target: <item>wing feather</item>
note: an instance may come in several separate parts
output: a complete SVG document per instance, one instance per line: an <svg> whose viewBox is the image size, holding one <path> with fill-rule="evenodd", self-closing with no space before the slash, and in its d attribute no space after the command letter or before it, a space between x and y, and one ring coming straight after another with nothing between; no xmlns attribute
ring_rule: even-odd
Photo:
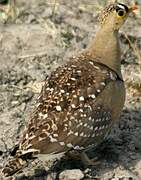
<svg viewBox="0 0 141 180"><path fill-rule="evenodd" d="M58 68L47 78L40 94L39 101L37 106L28 125L20 144L21 149L26 149L30 147L40 149L41 153L49 153L59 151L57 152L63 151L67 148L76 147L82 148L92 144L93 143L97 144L102 137L106 134L111 123L111 111L105 107L102 103L99 103L98 98L110 81L115 81L117 77L115 73L111 70L104 66L91 60L83 61L73 61L68 62L67 64L63 66Z"/></svg>

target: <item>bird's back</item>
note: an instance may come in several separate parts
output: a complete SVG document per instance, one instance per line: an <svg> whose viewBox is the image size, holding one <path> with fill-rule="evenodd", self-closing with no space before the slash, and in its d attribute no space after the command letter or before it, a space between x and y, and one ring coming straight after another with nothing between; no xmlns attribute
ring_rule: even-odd
<svg viewBox="0 0 141 180"><path fill-rule="evenodd" d="M95 62L89 54L84 53L77 57L71 58L69 62L65 65L56 69L46 80L44 85L40 94L39 101L35 110L28 125L20 144L20 150L26 150L31 148L38 149L42 153L48 154L49 153L56 153L68 150L69 148L81 149L85 148L92 144L95 146L100 143L103 139L108 130L112 123L112 107L110 107L111 104L107 105L103 102L105 101L100 98L103 93L105 88L112 82L118 81L118 75L113 71L104 65Z"/></svg>

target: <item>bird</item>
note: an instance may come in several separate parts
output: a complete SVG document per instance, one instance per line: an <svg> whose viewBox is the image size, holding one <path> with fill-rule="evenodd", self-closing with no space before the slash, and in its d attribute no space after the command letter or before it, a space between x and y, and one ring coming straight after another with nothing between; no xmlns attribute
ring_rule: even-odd
<svg viewBox="0 0 141 180"><path fill-rule="evenodd" d="M4 24L8 22L12 22L16 20L19 14L19 10L17 6L16 5L16 0L0 0L0 22L4 23Z"/></svg>
<svg viewBox="0 0 141 180"><path fill-rule="evenodd" d="M130 13L134 11L137 7L133 6L129 7L127 5L116 2L105 7L99 17L99 29L97 32L95 37L86 49L76 55L69 58L67 62L57 68L47 77L38 98L36 106L32 113L28 123L20 139L15 155L7 162L2 171L5 177L10 176L22 169L28 162L28 154L31 157L35 155L47 155L63 153L68 151L71 149L84 151L90 147L97 147L105 138L109 133L113 125L119 118L125 102L125 86L121 71L120 47L118 33L120 29L128 17ZM27 154L27 160L25 157Z"/></svg>

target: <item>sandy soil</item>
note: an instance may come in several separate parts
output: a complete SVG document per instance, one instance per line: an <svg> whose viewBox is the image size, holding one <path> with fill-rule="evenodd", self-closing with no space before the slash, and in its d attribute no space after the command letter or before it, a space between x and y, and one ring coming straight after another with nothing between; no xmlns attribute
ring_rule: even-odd
<svg viewBox="0 0 141 180"><path fill-rule="evenodd" d="M91 1L88 1L90 5L87 4L85 0L78 1L74 0L69 1L61 0L59 5L57 5L53 13L53 5L43 0L31 0L25 4L23 0L19 2L21 14L17 20L16 24L1 25L0 32L0 155L0 167L2 167L10 150L18 141L19 137L23 130L24 126L28 120L35 103L38 95L28 88L31 84L43 81L47 75L55 68L66 61L68 57L76 53L81 49L86 47L91 38L93 38L97 29L97 12L100 7L92 5ZM139 51L141 48L141 20L139 15L130 18L121 31L120 37L122 44L122 58L123 60L122 67L127 93L125 106L119 122L113 128L109 137L104 144L104 150L101 150L101 154L104 155L99 165L93 167L85 168L80 161L62 159L62 160L50 163L46 165L39 161L26 167L22 172L13 176L13 179L23 180L30 179L44 180L67 179L83 179L87 180L91 179L114 180L136 180L141 179L141 86L139 62L135 52L129 43L123 32L125 32L132 42L137 44ZM93 155L93 150L89 153ZM67 169L73 171L65 171Z"/></svg>

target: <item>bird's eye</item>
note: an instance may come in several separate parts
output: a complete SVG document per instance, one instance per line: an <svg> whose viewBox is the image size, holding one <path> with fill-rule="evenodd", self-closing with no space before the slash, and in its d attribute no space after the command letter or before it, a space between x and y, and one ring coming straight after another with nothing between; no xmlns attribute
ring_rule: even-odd
<svg viewBox="0 0 141 180"><path fill-rule="evenodd" d="M129 9L126 5L119 3L115 6L115 9L118 17L123 18L128 14L129 10Z"/></svg>
<svg viewBox="0 0 141 180"><path fill-rule="evenodd" d="M125 15L125 11L121 10L118 11L118 16L123 17Z"/></svg>

